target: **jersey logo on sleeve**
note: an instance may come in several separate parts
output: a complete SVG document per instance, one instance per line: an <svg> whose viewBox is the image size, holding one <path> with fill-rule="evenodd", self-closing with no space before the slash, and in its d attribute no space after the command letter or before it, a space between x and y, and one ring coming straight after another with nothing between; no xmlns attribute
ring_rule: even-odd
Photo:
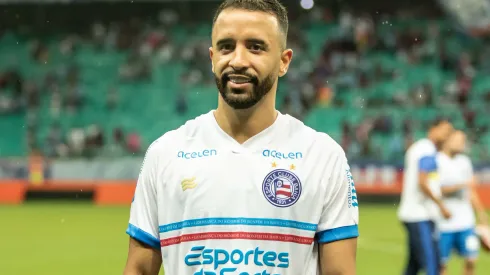
<svg viewBox="0 0 490 275"><path fill-rule="evenodd" d="M273 205L279 207L289 207L293 205L297 202L300 197L302 191L302 187L301 182L297 175L287 170L283 169L276 169L268 173L264 180L262 186L263 193L266 199Z"/></svg>
<svg viewBox="0 0 490 275"><path fill-rule="evenodd" d="M197 186L197 182L196 184L195 179L197 178L193 177L191 178L187 178L182 180L181 185L183 191L187 190L188 189L192 189L196 187Z"/></svg>
<svg viewBox="0 0 490 275"><path fill-rule="evenodd" d="M358 207L358 202L357 195L355 187L355 185L352 174L350 170L351 169L346 169L346 175L348 186L348 204L349 208L352 207Z"/></svg>
<svg viewBox="0 0 490 275"><path fill-rule="evenodd" d="M432 172L428 173L428 178L432 180L437 180L439 179L439 175L437 171Z"/></svg>

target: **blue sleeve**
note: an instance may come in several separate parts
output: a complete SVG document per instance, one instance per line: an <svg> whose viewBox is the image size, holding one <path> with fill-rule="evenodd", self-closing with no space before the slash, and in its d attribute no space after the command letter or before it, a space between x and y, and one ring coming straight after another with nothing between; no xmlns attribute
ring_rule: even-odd
<svg viewBox="0 0 490 275"><path fill-rule="evenodd" d="M428 173L431 172L436 171L437 169L436 159L435 156L423 156L419 161L419 171Z"/></svg>
<svg viewBox="0 0 490 275"><path fill-rule="evenodd" d="M138 240L139 241L156 249L160 250L161 246L160 241L153 236L149 233L143 230L132 224L129 224L126 233L134 239Z"/></svg>
<svg viewBox="0 0 490 275"><path fill-rule="evenodd" d="M358 226L357 224L355 225L345 226L337 228L327 230L320 232L317 233L315 237L318 243L328 243L341 240L359 237L359 233Z"/></svg>

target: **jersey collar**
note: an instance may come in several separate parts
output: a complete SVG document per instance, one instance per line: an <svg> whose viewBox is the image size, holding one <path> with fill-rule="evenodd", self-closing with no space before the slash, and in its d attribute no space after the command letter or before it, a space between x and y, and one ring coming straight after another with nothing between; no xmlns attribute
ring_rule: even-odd
<svg viewBox="0 0 490 275"><path fill-rule="evenodd" d="M274 123L265 129L254 136L250 138L242 144L239 143L225 132L218 124L214 116L214 111L216 110L212 110L208 113L208 117L216 130L220 138L223 139L226 145L230 146L232 151L240 152L249 151L255 151L260 150L270 144L272 140L275 140L281 131L281 128L284 127L285 121L285 115L280 112L276 110L277 114L278 114Z"/></svg>

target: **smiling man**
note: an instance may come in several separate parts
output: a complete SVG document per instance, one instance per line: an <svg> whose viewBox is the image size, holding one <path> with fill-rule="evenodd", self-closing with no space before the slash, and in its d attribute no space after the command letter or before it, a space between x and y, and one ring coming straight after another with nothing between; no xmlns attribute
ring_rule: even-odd
<svg viewBox="0 0 490 275"><path fill-rule="evenodd" d="M293 55L292 50L286 48L288 21L286 10L277 0L226 0L219 6L213 22L212 45L209 51L219 95L217 108L160 137L148 149L137 184L127 232L130 236L129 253L124 275L157 275L162 263L166 274L200 275L352 275L356 274L356 252L358 232L358 204L354 184L347 160L341 147L326 134L317 132L290 116L279 113L275 108L278 79L286 74Z"/></svg>

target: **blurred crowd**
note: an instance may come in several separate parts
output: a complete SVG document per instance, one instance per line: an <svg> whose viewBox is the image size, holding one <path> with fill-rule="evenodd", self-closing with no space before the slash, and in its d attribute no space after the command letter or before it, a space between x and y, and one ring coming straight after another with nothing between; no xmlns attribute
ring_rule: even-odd
<svg viewBox="0 0 490 275"><path fill-rule="evenodd" d="M421 27L414 27L403 30L389 29L382 33L377 32L379 25L390 25L396 18L385 16L374 17L365 13L358 14L346 10L333 20L328 12L321 15L326 23L336 22L339 26L337 38L330 40L324 45L321 55L313 62L299 65L304 69L297 76L295 71L290 74L291 87L296 87L284 99L282 106L285 111L300 118L304 117L313 106L324 105L334 105L346 108L353 104L344 102L342 93L348 93L355 89L365 92L354 98L354 108L373 109L387 107L395 108L432 107L436 105L451 104L457 106L463 115L464 123L472 142L478 142L479 137L488 132L488 125L477 125L474 121L479 111L469 102L473 80L477 74L490 74L490 47L475 49L468 48L464 51L457 54L450 54L444 40L452 36L463 36L462 39L471 39L455 29L443 29L436 23ZM378 134L391 136L390 144L383 144L390 148L391 159L403 159L404 152L414 141L414 121L409 116L403 120L401 125L395 125L394 117L380 110L377 115L367 116L354 125L344 120L341 131L341 144L351 159L367 158L376 159L381 149L373 146L371 136ZM370 52L381 52L391 54L398 62L411 66L435 64L441 72L456 75L440 87L435 87L429 80L412 86L400 87L389 96L375 97L369 95L369 88L381 83L403 79L399 70L395 67L385 66L364 58ZM295 32L292 37L294 45L302 46L307 43L305 38L300 36L300 32ZM490 89L480 97L480 101L490 105ZM482 147L481 155L482 159L488 159L490 155L486 147ZM402 14L405 19L417 16L409 14ZM298 96L292 93L299 91Z"/></svg>
<svg viewBox="0 0 490 275"><path fill-rule="evenodd" d="M387 16L377 16L345 10L335 16L327 9L314 9L304 21L337 25L336 36L324 45L319 56L308 56L307 49L313 41L309 41L302 30L300 22L292 22L288 42L295 52L295 58L289 73L283 81L287 83L287 91L280 105L281 111L303 119L314 106L332 106L349 108L342 93L354 89L365 89L388 80L395 80L400 77L398 69L374 63L365 59L366 53L380 51L391 54L399 61L408 64L422 64L426 62L438 62L441 71L456 71L456 78L443 86L443 96L436 99L457 104L463 113L467 128L472 130L471 136L478 136L488 131L488 127L476 127L474 123L476 112L468 102L472 87L472 80L477 73L490 73L490 47L480 51L462 52L456 56L448 54L443 42L446 37L455 33L450 30L441 30L437 24L426 26L427 30L419 28L408 28L402 31L376 32L380 25L388 26L394 18ZM47 132L39 137L39 106L44 94L50 94L51 117L55 118L67 113L74 116L90 102L79 84L81 73L76 63L67 61L62 67L47 68L42 81L34 81L22 75L14 68L0 72L0 114L27 113L27 138L30 148L41 148L46 155L52 157L83 156L116 156L139 154L144 150L140 135L134 132L125 133L124 129L116 127L109 133L96 124L82 125L63 131L61 126L54 121ZM129 50L130 54L120 65L117 72L121 83L140 81L152 81L152 63L156 60L162 64L170 64L177 59L189 68L180 78L183 87L197 85L215 85L209 66L208 48L210 44L209 35L190 41L183 46L177 46L170 31L173 27L183 25L178 13L172 10L165 9L160 12L157 21L150 24L143 19L133 18L124 22L106 24L95 21L88 33L71 33L60 40L57 51L64 56L74 55L81 45L91 44L99 51ZM399 157L414 140L412 120L405 118L399 132L390 114L381 113L367 117L356 123L343 121L340 142L351 158L369 158L380 153L371 144L371 135L379 133L393 134L391 148L394 157ZM428 82L396 91L391 98L377 98L362 94L355 97L354 108L378 108L382 106L402 107L415 106L433 106L438 91ZM39 64L49 64L51 49L41 40L35 39L30 42L30 58ZM106 108L113 109L118 105L119 97L117 87L110 87L103 96ZM188 109L185 93L179 93L175 103L175 111L183 113ZM481 99L490 104L490 91Z"/></svg>

